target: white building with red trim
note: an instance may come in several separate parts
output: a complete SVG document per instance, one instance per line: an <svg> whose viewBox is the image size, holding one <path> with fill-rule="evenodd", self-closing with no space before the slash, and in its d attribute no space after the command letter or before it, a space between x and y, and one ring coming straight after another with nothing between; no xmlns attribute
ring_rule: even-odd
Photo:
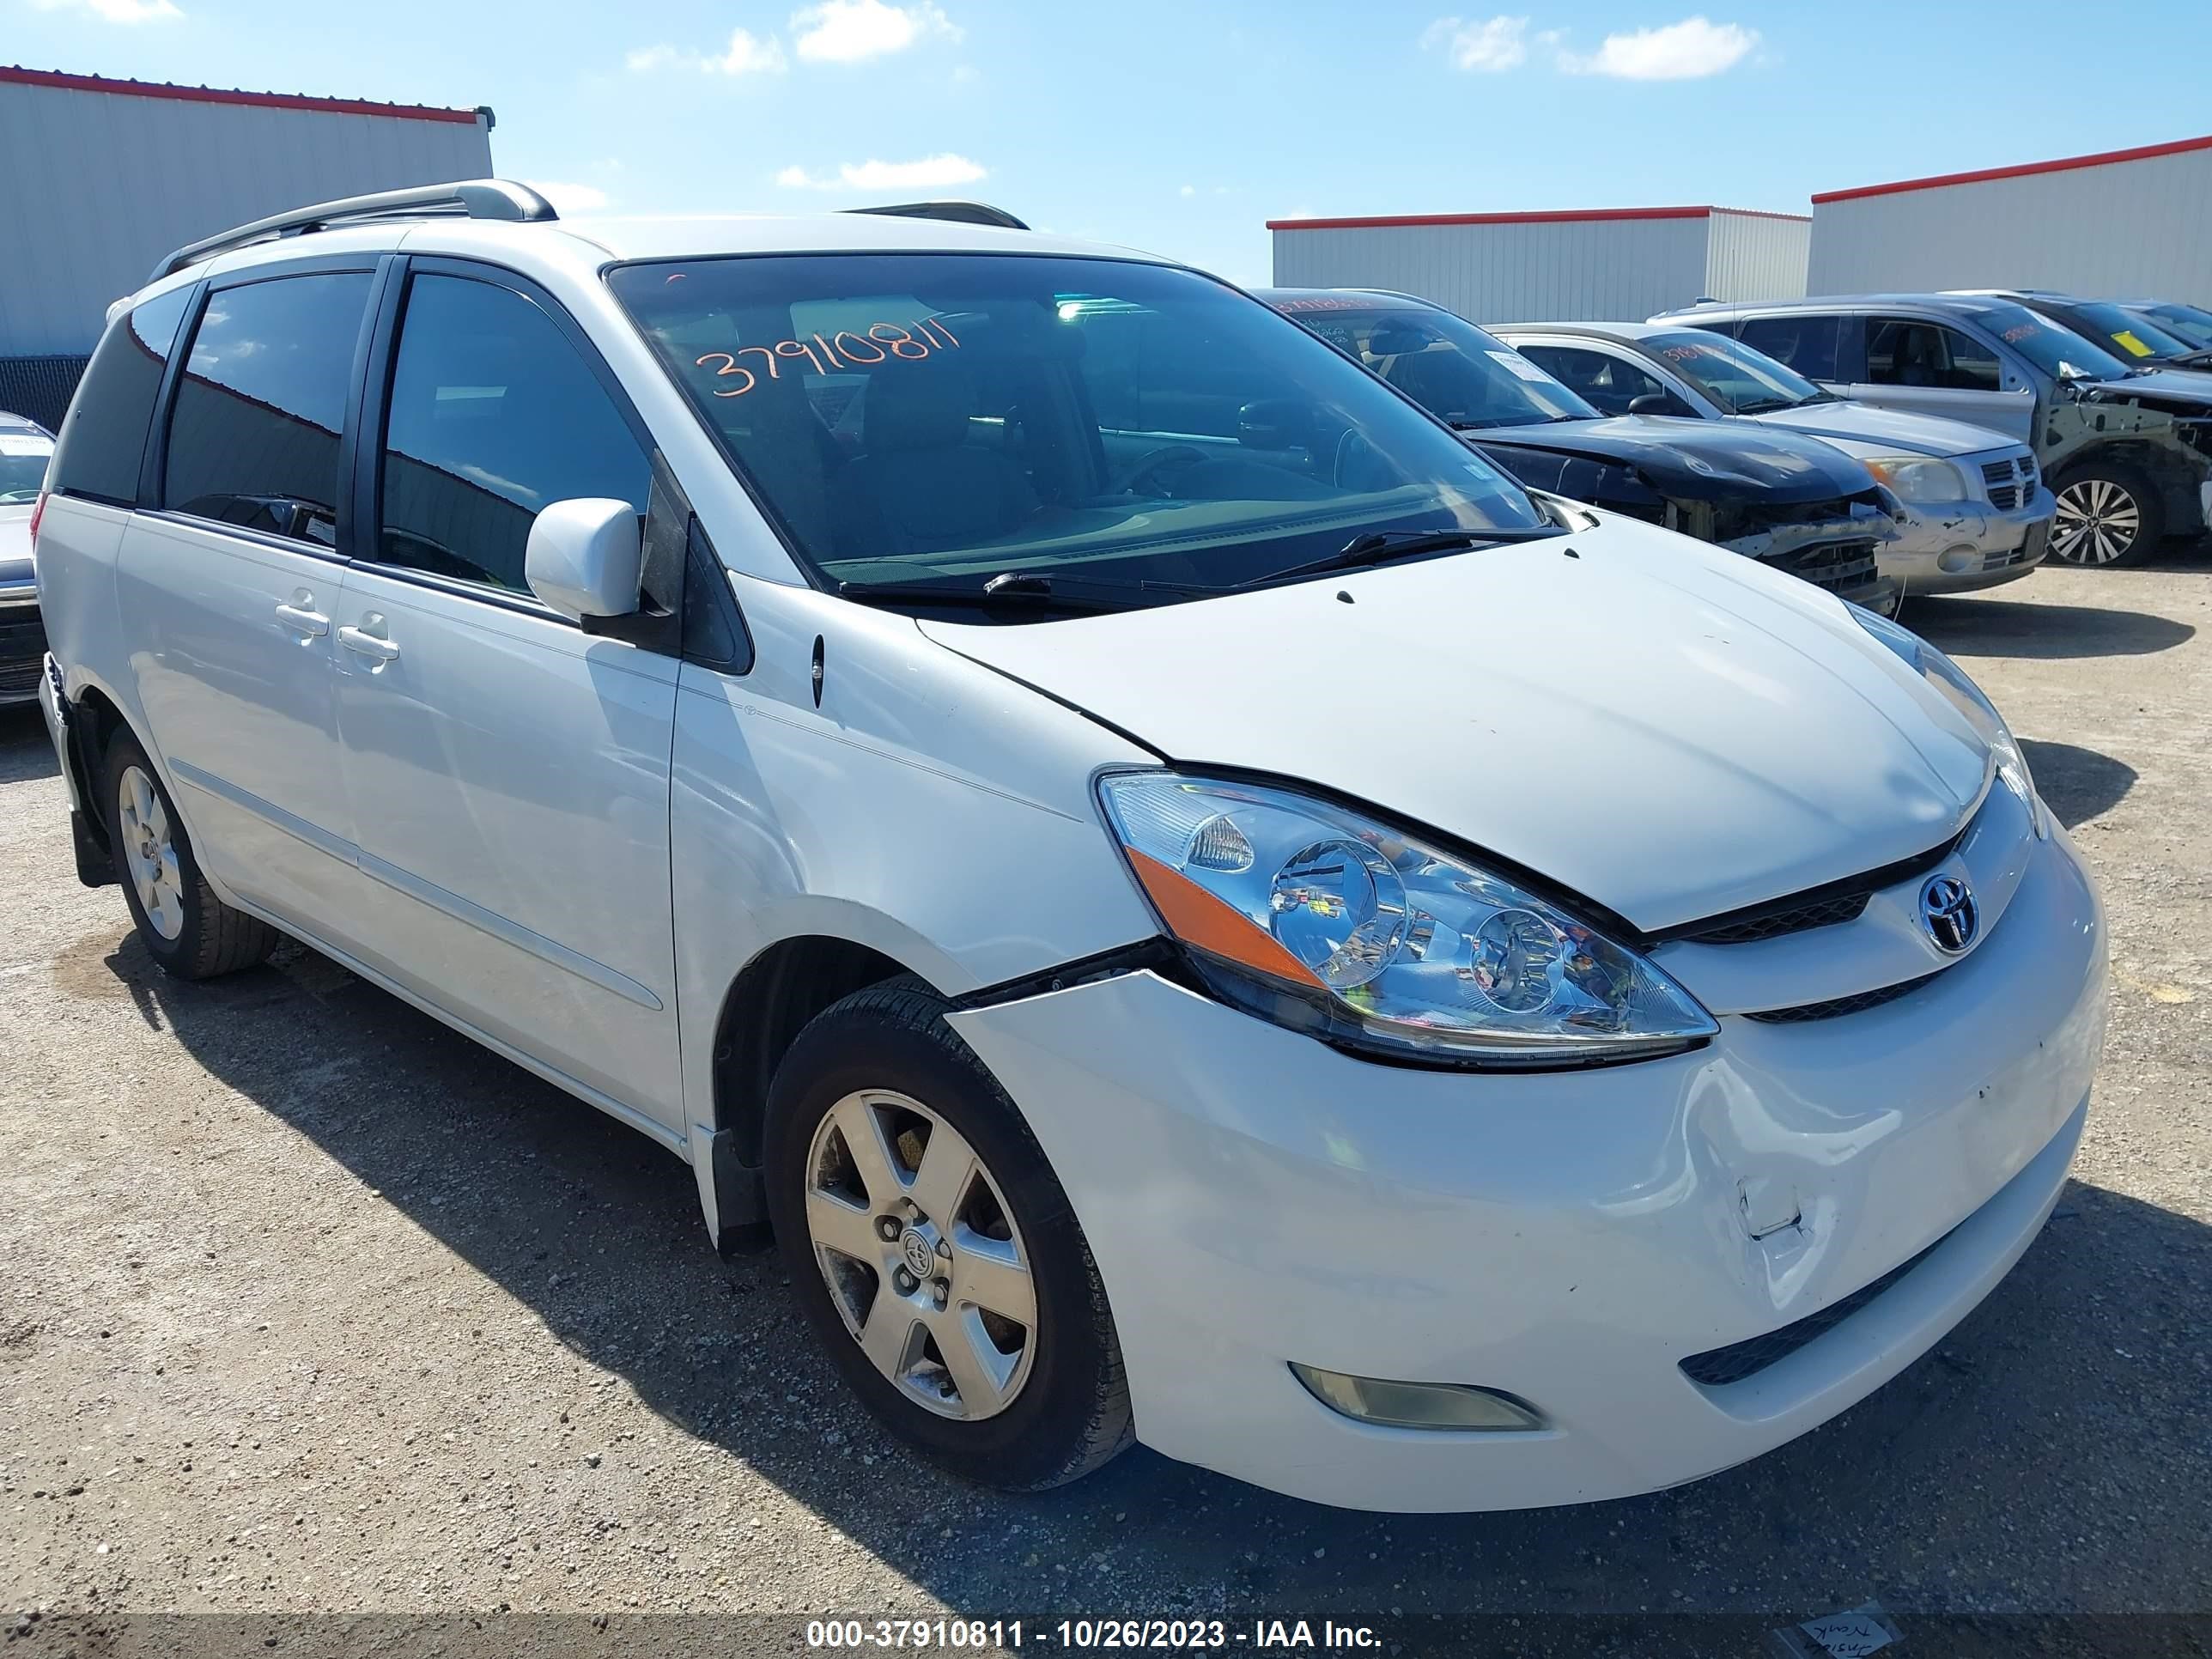
<svg viewBox="0 0 2212 1659"><path fill-rule="evenodd" d="M2132 149L1827 191L1814 195L1808 280L1812 292L1824 294L1996 287L2052 289L2090 296L2163 298L2212 306L2212 136Z"/></svg>
<svg viewBox="0 0 2212 1659"><path fill-rule="evenodd" d="M491 112L172 85L0 66L0 408L29 387L45 408L17 411L58 420L51 382L73 380L100 333L108 303L144 283L161 255L194 239L289 208L366 191L489 175Z"/></svg>
<svg viewBox="0 0 2212 1659"><path fill-rule="evenodd" d="M1267 222L1273 240L1273 282L1277 286L1380 288L1418 295L1478 322L1636 320L1703 297L1736 301L1803 295L1810 222L1802 216L1701 206L1280 220Z"/></svg>

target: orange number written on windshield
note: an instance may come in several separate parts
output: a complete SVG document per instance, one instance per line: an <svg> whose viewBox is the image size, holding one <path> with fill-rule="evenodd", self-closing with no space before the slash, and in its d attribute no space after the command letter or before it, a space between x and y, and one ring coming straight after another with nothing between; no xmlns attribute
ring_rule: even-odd
<svg viewBox="0 0 2212 1659"><path fill-rule="evenodd" d="M751 356L760 356L768 380L780 380L779 361L805 360L817 374L892 360L923 362L936 350L957 349L960 343L942 322L933 317L906 325L884 320L868 324L863 331L841 331L827 337L817 331L805 340L785 339L767 346L744 347L733 353L709 352L695 359L695 367L712 368L716 379L736 377L738 385L714 390L713 395L730 398L747 394L759 384L760 375L740 360Z"/></svg>

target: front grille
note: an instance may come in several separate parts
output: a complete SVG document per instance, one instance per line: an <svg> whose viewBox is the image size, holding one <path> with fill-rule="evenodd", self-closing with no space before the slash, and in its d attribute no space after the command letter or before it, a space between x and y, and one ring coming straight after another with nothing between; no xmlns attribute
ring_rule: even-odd
<svg viewBox="0 0 2212 1659"><path fill-rule="evenodd" d="M1931 974L1877 989L1835 999L1784 1008L1747 1013L1745 1018L1764 1023L1784 1024L1810 1022L1842 1017L1870 1009L1899 999L1929 983L1937 975Z"/></svg>
<svg viewBox="0 0 2212 1659"><path fill-rule="evenodd" d="M1682 937L1704 944L1729 945L1752 943L1856 920L1863 913L1871 896L1871 888L1721 925Z"/></svg>
<svg viewBox="0 0 2212 1659"><path fill-rule="evenodd" d="M1679 1361L1680 1369L1693 1382L1707 1387L1722 1387L1745 1380L1790 1356L1866 1307L1917 1266L1950 1236L1947 1234L1889 1272L1841 1299L1778 1329L1729 1346L1693 1355Z"/></svg>
<svg viewBox="0 0 2212 1659"><path fill-rule="evenodd" d="M0 610L0 700L12 702L33 696L36 689L47 643L40 613L35 606Z"/></svg>
<svg viewBox="0 0 2212 1659"><path fill-rule="evenodd" d="M1760 562L1826 590L1844 595L1857 590L1874 579L1876 568L1875 542L1853 540L1824 544L1789 554L1765 558Z"/></svg>
<svg viewBox="0 0 2212 1659"><path fill-rule="evenodd" d="M40 671L38 660L26 661L0 661L0 702L13 702L29 699L35 696Z"/></svg>
<svg viewBox="0 0 2212 1659"><path fill-rule="evenodd" d="M1751 943L1857 919L1875 893L1927 872L1948 857L1971 826L1971 821L1947 840L1923 852L1895 862L1766 902L1647 933L1644 943L1651 946L1678 941L1719 945Z"/></svg>
<svg viewBox="0 0 2212 1659"><path fill-rule="evenodd" d="M2023 454L2009 459L1983 464L1982 469L1987 495L1992 506L1999 511L2011 511L2032 496L2036 486L2036 465L2032 456Z"/></svg>

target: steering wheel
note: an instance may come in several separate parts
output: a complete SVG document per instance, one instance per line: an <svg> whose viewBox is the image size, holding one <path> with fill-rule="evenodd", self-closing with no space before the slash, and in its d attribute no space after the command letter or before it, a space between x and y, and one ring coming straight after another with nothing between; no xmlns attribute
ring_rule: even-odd
<svg viewBox="0 0 2212 1659"><path fill-rule="evenodd" d="M1156 476L1173 467L1187 466L1205 461L1208 457L1196 447L1187 444L1172 444L1156 448L1139 459L1123 478L1121 487L1128 492L1164 498L1171 492Z"/></svg>

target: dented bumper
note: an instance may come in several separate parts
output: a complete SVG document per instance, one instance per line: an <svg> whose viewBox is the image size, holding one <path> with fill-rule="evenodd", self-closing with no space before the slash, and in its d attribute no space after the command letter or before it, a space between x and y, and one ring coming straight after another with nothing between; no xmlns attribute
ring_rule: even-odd
<svg viewBox="0 0 2212 1659"><path fill-rule="evenodd" d="M1555 1504L1648 1492L1711 1473L1788 1442L1869 1394L1939 1340L2001 1279L2040 1230L2078 1144L2105 1025L2102 910L2062 831L2035 845L2020 885L1982 946L1909 996L1844 1017L1776 1025L1731 1015L1705 1051L1578 1074L1472 1074L1396 1068L1356 1060L1141 971L956 1014L951 1021L1016 1100L1066 1187L1112 1302L1140 1439L1165 1454L1310 1500L1382 1510L1462 1510ZM1511 1393L1544 1414L1535 1432L1423 1431L1358 1423L1324 1407L1295 1379L1291 1361L1367 1377L1476 1385ZM1911 1264L1862 1306L1754 1373L1710 1386L1684 1363L1780 1330Z"/></svg>

